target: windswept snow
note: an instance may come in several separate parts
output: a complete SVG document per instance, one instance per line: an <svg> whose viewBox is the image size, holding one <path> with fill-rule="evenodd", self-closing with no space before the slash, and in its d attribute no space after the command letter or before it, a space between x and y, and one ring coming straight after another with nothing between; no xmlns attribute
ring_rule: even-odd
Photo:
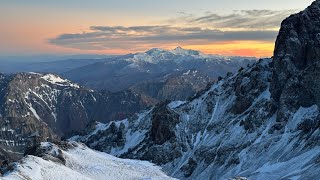
<svg viewBox="0 0 320 180"><path fill-rule="evenodd" d="M49 82L54 83L52 84L59 83L67 83L68 81L59 77L60 76L56 76L52 74L49 74L45 75L41 78L47 80Z"/></svg>
<svg viewBox="0 0 320 180"><path fill-rule="evenodd" d="M66 151L61 151L66 162L65 165L38 157L34 156L27 156L19 163L14 171L6 175L1 179L6 180L30 179L35 180L56 180L60 179L69 180L90 180L94 179L101 180L99 179L114 180L164 180L175 179L169 177L161 171L160 167L154 165L154 164L144 161L122 159L100 152L92 150L81 144L76 144L76 147ZM42 143L42 146L52 147L51 153L58 153L58 147L50 143Z"/></svg>
<svg viewBox="0 0 320 180"><path fill-rule="evenodd" d="M55 84L61 86L70 86L75 88L79 88L80 86L76 84L70 82L69 80L63 79L60 77L56 75L51 74L47 74L42 77L41 78L53 84Z"/></svg>

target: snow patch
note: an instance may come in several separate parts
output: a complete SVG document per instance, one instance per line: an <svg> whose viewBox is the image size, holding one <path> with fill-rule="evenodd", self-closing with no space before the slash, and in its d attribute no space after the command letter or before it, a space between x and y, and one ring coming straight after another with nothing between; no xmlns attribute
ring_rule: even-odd
<svg viewBox="0 0 320 180"><path fill-rule="evenodd" d="M80 86L76 84L70 82L69 80L63 79L60 77L56 75L51 74L47 74L41 77L41 78L52 84L53 84L61 86L70 86L76 88L80 88Z"/></svg>
<svg viewBox="0 0 320 180"><path fill-rule="evenodd" d="M172 102L167 105L170 109L174 109L180 106L181 105L185 104L187 102L185 101L174 101Z"/></svg>

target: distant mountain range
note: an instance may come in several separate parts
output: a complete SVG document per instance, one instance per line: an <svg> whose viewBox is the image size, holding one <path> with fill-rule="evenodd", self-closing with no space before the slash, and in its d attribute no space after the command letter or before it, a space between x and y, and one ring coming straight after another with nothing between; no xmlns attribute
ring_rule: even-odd
<svg viewBox="0 0 320 180"><path fill-rule="evenodd" d="M240 67L245 67L246 65L254 63L257 59L256 58L240 57L226 57L222 56L206 55L198 51L192 50L188 50L178 47L173 50L167 50L155 48L142 53L131 54L111 58L103 62L99 62L71 70L62 74L65 77L83 85L95 89L104 89L112 91L119 91L130 88L130 87L147 81L165 77L170 74L192 70L197 70L202 74L209 77L213 80L217 80L219 76L224 76L229 72L235 73Z"/></svg>
<svg viewBox="0 0 320 180"><path fill-rule="evenodd" d="M217 80L220 76L224 77L228 73L235 73L240 67L244 67L255 62L258 59L247 57L229 57L213 55L207 55L195 50L189 50L178 47L172 50L166 50L157 48L151 49L145 52L118 56L97 56L91 55L67 56L64 58L74 58L69 59L54 61L52 57L41 56L31 57L26 57L26 59L15 57L0 58L1 63L0 72L11 73L27 72L50 73L56 74L80 84L85 87L97 90L102 90L114 92L131 91L136 94L140 94L145 104L152 105L164 100L184 100L193 95L198 91L203 89L210 83ZM191 71L191 74L186 73ZM61 59L62 57L55 57Z"/></svg>

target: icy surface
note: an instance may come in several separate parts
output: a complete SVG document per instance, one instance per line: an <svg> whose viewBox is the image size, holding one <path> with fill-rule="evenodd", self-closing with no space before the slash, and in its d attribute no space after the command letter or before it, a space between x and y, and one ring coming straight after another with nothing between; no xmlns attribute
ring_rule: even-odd
<svg viewBox="0 0 320 180"><path fill-rule="evenodd" d="M123 180L166 180L173 179L164 174L159 167L151 163L144 161L122 159L103 153L92 150L82 145L78 144L79 146L66 151L62 151L63 156L66 160L65 165L38 157L34 156L28 156L22 160L22 162L18 164L16 169L12 172L5 175L2 179L6 180L25 179L40 180L44 179L51 180L63 179L68 180L90 180L94 179ZM42 146L51 146L51 143L43 143ZM58 149L54 144L54 152Z"/></svg>

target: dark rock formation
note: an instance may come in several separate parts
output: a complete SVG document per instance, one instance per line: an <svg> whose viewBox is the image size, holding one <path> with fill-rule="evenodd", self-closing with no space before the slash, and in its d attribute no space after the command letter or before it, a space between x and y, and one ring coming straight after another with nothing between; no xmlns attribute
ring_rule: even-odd
<svg viewBox="0 0 320 180"><path fill-rule="evenodd" d="M156 144L160 145L172 139L172 138L176 138L174 130L177 123L179 123L179 115L174 112L170 110L166 107L168 103L167 101L162 103L155 107L153 111L152 119L151 134L151 138L154 142Z"/></svg>
<svg viewBox="0 0 320 180"><path fill-rule="evenodd" d="M273 77L271 83L271 91L273 99L279 106L277 119L278 123L274 128L278 131L284 127L291 115L286 112L297 110L300 106L305 107L309 107L314 104L320 105L320 95L319 91L320 83L319 77L320 69L320 7L320 1L316 0L308 8L301 12L290 16L282 22L280 31L276 42L274 54L274 64Z"/></svg>
<svg viewBox="0 0 320 180"><path fill-rule="evenodd" d="M280 97L287 83L291 81L291 79L298 75L301 71L305 70L308 66L313 65L320 61L320 1L316 0L307 9L297 14L292 15L286 19L282 22L280 31L276 41L274 53L274 67L273 80L271 84L272 86L271 92L275 100L279 100Z"/></svg>

